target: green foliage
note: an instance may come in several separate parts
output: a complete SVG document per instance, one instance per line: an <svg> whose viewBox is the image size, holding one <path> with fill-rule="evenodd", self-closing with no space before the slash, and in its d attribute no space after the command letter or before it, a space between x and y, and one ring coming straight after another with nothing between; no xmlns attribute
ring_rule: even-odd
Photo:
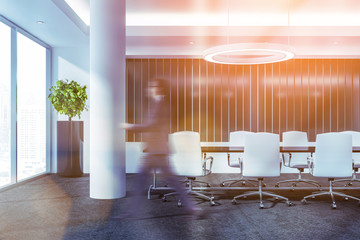
<svg viewBox="0 0 360 240"><path fill-rule="evenodd" d="M49 89L50 93L48 97L54 108L58 113L68 115L70 122L72 117L78 116L80 119L82 111L89 110L85 104L87 99L87 95L86 90L87 86L85 84L83 87L75 81L70 81L67 79L64 80L60 80L56 82L56 86L53 86Z"/></svg>

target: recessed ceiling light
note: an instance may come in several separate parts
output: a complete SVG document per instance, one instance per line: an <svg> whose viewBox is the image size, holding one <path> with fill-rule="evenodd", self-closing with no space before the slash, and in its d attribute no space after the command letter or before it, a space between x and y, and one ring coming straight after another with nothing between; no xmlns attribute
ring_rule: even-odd
<svg viewBox="0 0 360 240"><path fill-rule="evenodd" d="M195 43L192 41L190 41L189 44L192 45Z"/></svg>
<svg viewBox="0 0 360 240"><path fill-rule="evenodd" d="M45 23L46 22L40 20L36 22L36 23L40 25Z"/></svg>

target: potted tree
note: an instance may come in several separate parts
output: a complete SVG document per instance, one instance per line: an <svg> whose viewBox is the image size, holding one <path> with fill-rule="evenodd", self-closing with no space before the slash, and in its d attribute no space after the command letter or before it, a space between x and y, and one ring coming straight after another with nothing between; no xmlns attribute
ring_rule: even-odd
<svg viewBox="0 0 360 240"><path fill-rule="evenodd" d="M83 121L72 121L72 118L78 116L80 118L83 111L88 109L86 105L87 96L86 85L82 86L75 81L66 79L57 81L55 86L53 86L49 89L50 93L48 97L57 113L64 114L69 117L69 121L57 121L57 172L60 176L71 177L77 177L82 176L83 172L82 170L83 140Z"/></svg>

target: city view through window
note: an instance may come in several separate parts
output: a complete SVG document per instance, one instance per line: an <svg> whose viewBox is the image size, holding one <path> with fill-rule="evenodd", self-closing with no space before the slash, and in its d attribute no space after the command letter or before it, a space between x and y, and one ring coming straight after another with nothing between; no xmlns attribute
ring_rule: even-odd
<svg viewBox="0 0 360 240"><path fill-rule="evenodd" d="M0 88L0 187L9 184L11 180L11 155L10 134L11 126L10 122L11 112L10 86L11 80L11 40L10 29L11 28L0 22Z"/></svg>
<svg viewBox="0 0 360 240"><path fill-rule="evenodd" d="M12 161L18 161L12 166L16 166L17 180L22 180L46 171L46 67L46 49L29 38L17 32L17 62L16 83L16 102L11 102L11 81L15 81L11 74L11 60L13 56L11 54L11 28L0 22L0 127L0 187L8 185L15 176L11 176L12 170L11 171ZM15 133L11 133L11 125L16 126L16 146L11 146L11 136L15 137ZM16 149L16 159L11 159L11 149ZM11 109L16 109L16 118L11 119Z"/></svg>

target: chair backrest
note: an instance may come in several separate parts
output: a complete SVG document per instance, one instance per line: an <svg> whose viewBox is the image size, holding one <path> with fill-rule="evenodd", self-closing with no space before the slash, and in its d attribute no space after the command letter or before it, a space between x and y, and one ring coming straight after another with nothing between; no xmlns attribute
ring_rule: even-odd
<svg viewBox="0 0 360 240"><path fill-rule="evenodd" d="M229 141L229 146L232 147L242 147L244 146L245 136L248 133L252 133L248 131L236 131L234 132L230 132ZM230 167L240 167L239 165L239 161L238 159L244 154L242 153L230 153L229 156L229 161Z"/></svg>
<svg viewBox="0 0 360 240"><path fill-rule="evenodd" d="M236 131L234 132L230 132L229 141L229 145L230 147L237 146L244 146L245 136L247 133L251 133L248 131Z"/></svg>
<svg viewBox="0 0 360 240"><path fill-rule="evenodd" d="M251 177L271 177L280 176L280 151L280 139L278 134L266 133L248 133L245 137L244 149L243 164L243 175Z"/></svg>
<svg viewBox="0 0 360 240"><path fill-rule="evenodd" d="M318 134L316 138L315 151L313 158L314 166L313 175L320 177L348 177L352 176L352 136L349 134L331 132L333 133L328 133Z"/></svg>
<svg viewBox="0 0 360 240"><path fill-rule="evenodd" d="M348 134L352 135L352 145L355 146L360 146L360 132L356 131L344 131L342 132ZM360 163L360 153L353 153L352 156L353 159L355 164L359 165Z"/></svg>
<svg viewBox="0 0 360 240"><path fill-rule="evenodd" d="M178 132L169 134L169 141L172 153L170 157L170 164L177 175L186 176L199 176L203 175L202 163L202 159L200 139L200 134L196 132L187 131Z"/></svg>
<svg viewBox="0 0 360 240"><path fill-rule="evenodd" d="M286 146L308 146L308 141L307 134L306 132L294 131L289 131L287 132L283 132L282 136L283 138L283 145Z"/></svg>
<svg viewBox="0 0 360 240"><path fill-rule="evenodd" d="M308 146L308 139L307 134L306 132L294 131L290 131L286 132L283 132L282 136L283 138L283 146ZM290 167L300 164L307 164L307 157L311 156L310 155L309 153L292 153L290 165Z"/></svg>
<svg viewBox="0 0 360 240"><path fill-rule="evenodd" d="M360 132L356 131L345 131L341 132L344 133L352 135L352 145L355 146L360 146Z"/></svg>

